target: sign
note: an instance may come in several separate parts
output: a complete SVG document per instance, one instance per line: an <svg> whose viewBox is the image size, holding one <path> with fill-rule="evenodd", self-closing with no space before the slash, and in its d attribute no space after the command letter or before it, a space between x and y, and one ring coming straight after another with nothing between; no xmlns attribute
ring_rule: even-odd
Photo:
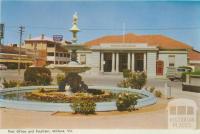
<svg viewBox="0 0 200 134"><path fill-rule="evenodd" d="M59 42L63 40L63 35L53 35L53 39L54 41L58 41Z"/></svg>
<svg viewBox="0 0 200 134"><path fill-rule="evenodd" d="M169 102L168 105L167 110L168 108L168 128L171 129L196 129L197 125L197 105L195 101L187 99L183 99L179 98L180 99L175 99Z"/></svg>
<svg viewBox="0 0 200 134"><path fill-rule="evenodd" d="M1 23L0 26L0 37L1 39L4 38L4 24Z"/></svg>

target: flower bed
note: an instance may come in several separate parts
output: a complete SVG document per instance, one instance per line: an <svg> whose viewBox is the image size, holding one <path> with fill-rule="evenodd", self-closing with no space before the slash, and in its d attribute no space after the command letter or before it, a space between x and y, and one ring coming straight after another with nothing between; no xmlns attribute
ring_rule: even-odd
<svg viewBox="0 0 200 134"><path fill-rule="evenodd" d="M57 89L53 89L49 90L45 89L38 89L38 90L31 92L27 92L25 95L26 98L30 100L42 101L46 102L63 103L73 102L73 101L78 99L85 100L89 100L97 102L110 101L111 101L117 96L115 95L117 94L102 90L98 91L94 89L90 89L88 92L88 93L81 92L79 93L75 93L72 95L68 95L64 93L66 92L58 92Z"/></svg>

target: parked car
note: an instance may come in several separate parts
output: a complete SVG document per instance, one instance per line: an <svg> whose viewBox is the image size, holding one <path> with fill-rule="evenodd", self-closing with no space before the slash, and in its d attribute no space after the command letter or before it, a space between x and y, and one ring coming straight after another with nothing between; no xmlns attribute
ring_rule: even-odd
<svg viewBox="0 0 200 134"><path fill-rule="evenodd" d="M167 78L171 80L172 81L177 80L181 80L182 82L182 75L183 73L187 73L192 71L192 68L188 67L177 67L179 68L172 67L168 67L167 70Z"/></svg>
<svg viewBox="0 0 200 134"><path fill-rule="evenodd" d="M0 70L7 70L7 66L3 65L5 64L0 64Z"/></svg>

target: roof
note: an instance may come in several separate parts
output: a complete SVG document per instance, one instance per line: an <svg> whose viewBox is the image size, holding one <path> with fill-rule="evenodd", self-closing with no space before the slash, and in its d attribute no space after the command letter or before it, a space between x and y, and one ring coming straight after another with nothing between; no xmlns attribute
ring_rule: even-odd
<svg viewBox="0 0 200 134"><path fill-rule="evenodd" d="M54 39L43 35L29 39L25 40L26 41L46 41L55 42L52 40Z"/></svg>
<svg viewBox="0 0 200 134"><path fill-rule="evenodd" d="M29 39L24 40L27 41L43 41L46 42L44 41L49 42L55 42L53 39L53 38L42 35L40 36ZM71 44L71 42L66 40L61 41L64 42L67 44Z"/></svg>
<svg viewBox="0 0 200 134"><path fill-rule="evenodd" d="M0 45L0 53L5 53L14 54L18 54L19 52L19 47L14 47L10 46ZM21 48L21 54L25 54L25 52L23 48Z"/></svg>
<svg viewBox="0 0 200 134"><path fill-rule="evenodd" d="M200 62L200 52L195 50L191 50L191 52L190 50L188 55L190 59L191 60L195 60L193 61L199 60Z"/></svg>
<svg viewBox="0 0 200 134"><path fill-rule="evenodd" d="M166 36L160 35L138 35L130 33L123 36L124 35L113 35L101 37L94 40L89 41L85 43L84 44L84 45L89 47L99 45L103 43L123 43L121 42L128 43L146 43L150 46L156 46L162 49L192 49L192 47L182 42L178 41Z"/></svg>
<svg viewBox="0 0 200 134"><path fill-rule="evenodd" d="M200 60L200 52L195 50L190 46L189 45L171 38L166 36L160 35L138 35L130 33L123 36L124 35L113 35L105 36L89 41L83 44L88 47L95 46L97 46L104 43L123 43L121 42L128 43L146 43L150 46L156 46L160 48L161 49L169 50L176 49L176 50L181 49L188 49L188 56L190 60Z"/></svg>

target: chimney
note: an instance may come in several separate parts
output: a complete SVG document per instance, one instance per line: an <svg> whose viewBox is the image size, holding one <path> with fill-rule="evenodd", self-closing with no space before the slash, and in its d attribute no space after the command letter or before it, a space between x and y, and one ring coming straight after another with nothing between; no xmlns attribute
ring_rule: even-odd
<svg viewBox="0 0 200 134"><path fill-rule="evenodd" d="M44 34L42 34L41 37L42 41L44 38Z"/></svg>

